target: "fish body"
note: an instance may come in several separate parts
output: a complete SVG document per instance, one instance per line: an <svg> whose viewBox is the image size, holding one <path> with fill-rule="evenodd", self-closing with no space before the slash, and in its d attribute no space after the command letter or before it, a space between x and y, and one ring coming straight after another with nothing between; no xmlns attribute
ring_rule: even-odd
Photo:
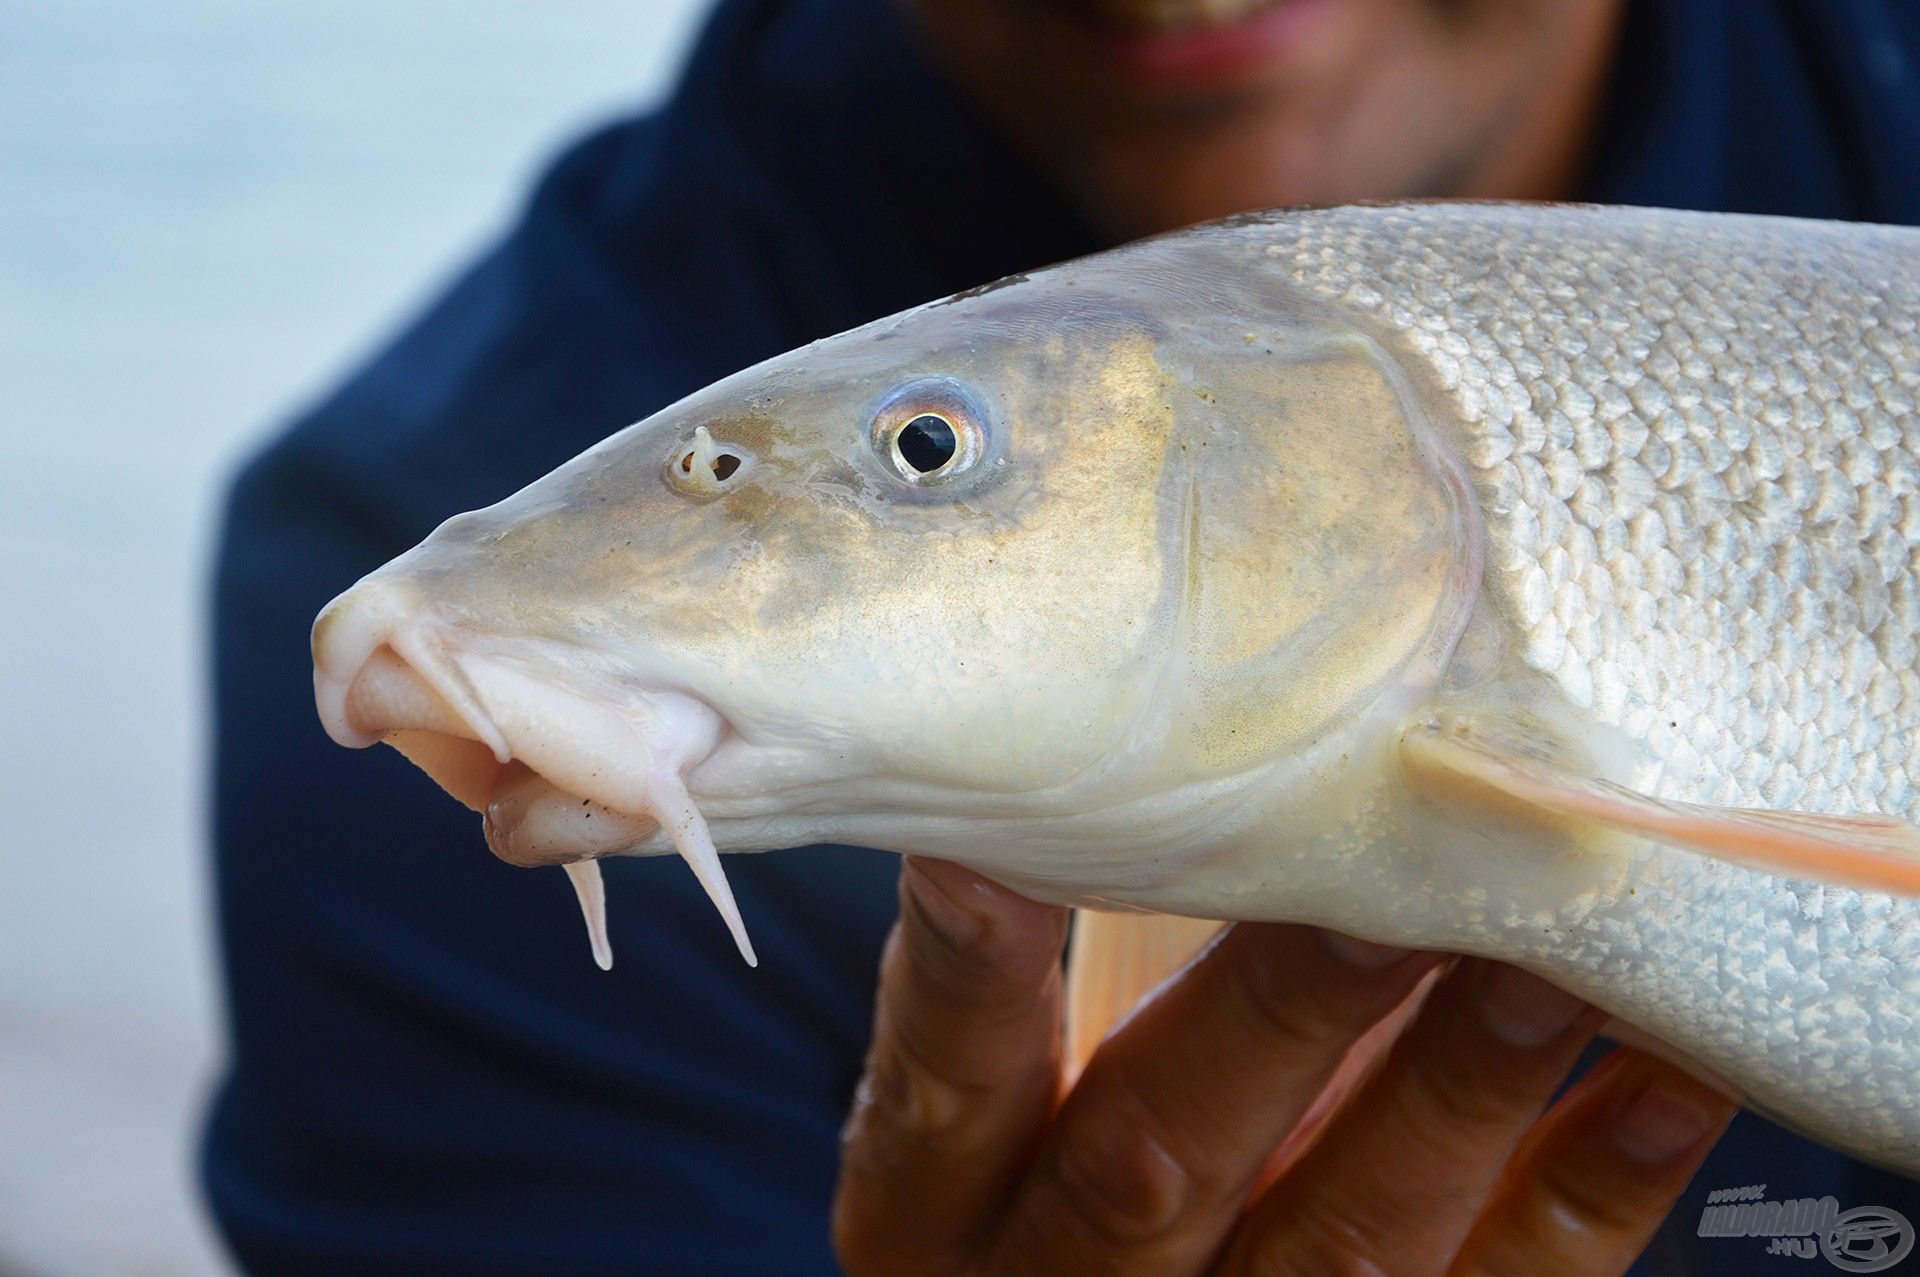
<svg viewBox="0 0 1920 1277"><path fill-rule="evenodd" d="M1920 668L1920 231L1652 210L1433 204L1254 215L1132 245L909 311L746 370L626 430L497 506L459 518L334 602L315 625L316 686L324 720L343 744L390 740L486 817L489 844L515 863L570 863L593 923L596 856L681 852L745 939L714 853L839 841L957 859L1043 900L1195 917L1308 921L1384 942L1478 954L1523 965L1612 1013L1627 1031L1778 1118L1858 1155L1920 1174Z"/></svg>

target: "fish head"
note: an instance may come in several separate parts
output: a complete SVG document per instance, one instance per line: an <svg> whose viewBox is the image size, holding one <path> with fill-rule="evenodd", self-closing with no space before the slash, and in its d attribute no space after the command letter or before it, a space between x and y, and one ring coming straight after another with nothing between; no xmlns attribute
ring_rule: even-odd
<svg viewBox="0 0 1920 1277"><path fill-rule="evenodd" d="M1291 314L1211 257L1192 258L1176 237L1014 279L823 340L730 377L628 428L495 506L459 516L333 602L315 624L316 688L324 721L342 744L388 740L486 818L489 845L510 862L544 864L677 849L699 868L713 853L834 841L958 858L1044 894L1093 896L1128 874L1171 873L1180 839L1198 839L1234 805L1207 799L1332 731L1402 674L1429 639L1455 553L1456 501L1407 428L1407 402L1378 356L1325 316Z"/></svg>

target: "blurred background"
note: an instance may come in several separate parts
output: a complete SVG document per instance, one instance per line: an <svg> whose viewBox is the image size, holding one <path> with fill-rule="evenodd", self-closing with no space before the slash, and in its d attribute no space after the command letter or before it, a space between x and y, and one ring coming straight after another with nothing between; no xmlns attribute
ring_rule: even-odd
<svg viewBox="0 0 1920 1277"><path fill-rule="evenodd" d="M195 1197L191 1163L200 1107L220 1051L205 861L204 595L223 482L250 448L392 329L512 214L542 155L596 119L651 105L668 89L709 0L277 0L193 0L173 6L124 0L0 0L0 742L0 808L9 818L0 850L0 1277L170 1277L228 1272Z"/></svg>

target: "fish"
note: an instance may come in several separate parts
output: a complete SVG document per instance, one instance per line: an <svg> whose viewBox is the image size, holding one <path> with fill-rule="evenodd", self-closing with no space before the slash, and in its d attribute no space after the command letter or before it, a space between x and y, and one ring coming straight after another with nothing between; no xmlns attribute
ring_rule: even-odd
<svg viewBox="0 0 1920 1277"><path fill-rule="evenodd" d="M1764 1114L1855 1156L1920 1175L1920 379L1920 229L1593 206L1417 203L1248 214L1007 278L810 344L720 381L619 432L494 506L457 516L329 604L313 627L316 699L324 726L343 745L391 744L477 813L492 852L515 865L568 867L602 967L609 963L601 857L681 855L750 963L755 958L718 853L843 843L954 860L1033 898L1077 906L1073 993L1106 1022L1219 921L1306 922L1377 942L1499 959L1534 972L1612 1015L1611 1033L1671 1058Z"/></svg>

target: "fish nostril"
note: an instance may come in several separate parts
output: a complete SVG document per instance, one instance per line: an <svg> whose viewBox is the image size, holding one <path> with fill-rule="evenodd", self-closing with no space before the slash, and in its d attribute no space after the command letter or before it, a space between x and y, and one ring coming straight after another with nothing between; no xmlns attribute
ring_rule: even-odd
<svg viewBox="0 0 1920 1277"><path fill-rule="evenodd" d="M679 465L682 473L686 475L693 475L695 464L702 465L715 481L724 482L736 472L741 464L738 456L730 452L720 452L710 460L698 458L694 451L690 450L681 456Z"/></svg>
<svg viewBox="0 0 1920 1277"><path fill-rule="evenodd" d="M693 440L674 454L674 461L667 468L668 478L680 489L694 495L714 495L724 491L728 483L742 471L747 461L746 455L714 441L706 426L697 427Z"/></svg>

